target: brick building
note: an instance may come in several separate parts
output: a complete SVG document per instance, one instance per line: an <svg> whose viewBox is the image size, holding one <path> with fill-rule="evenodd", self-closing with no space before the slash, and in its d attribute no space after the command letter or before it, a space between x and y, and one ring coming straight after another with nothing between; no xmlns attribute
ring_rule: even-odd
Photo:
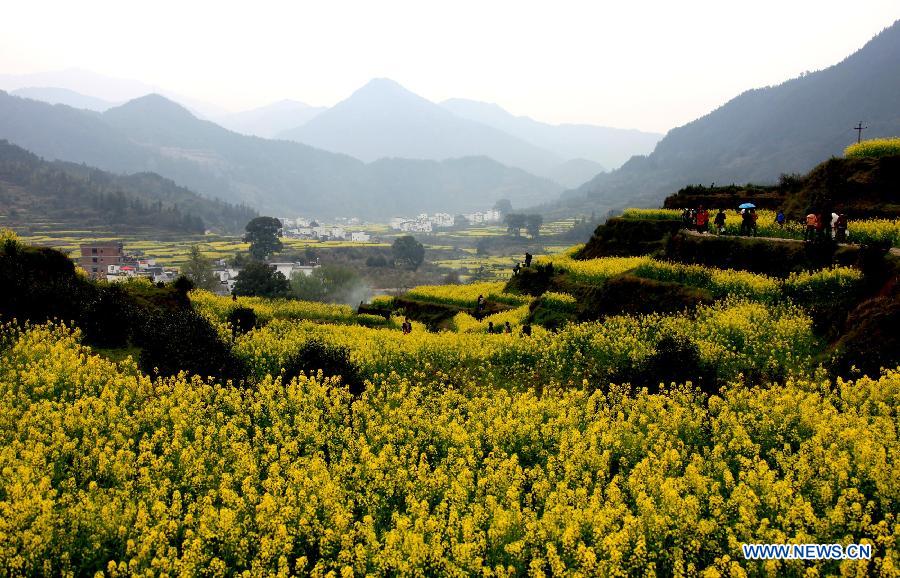
<svg viewBox="0 0 900 578"><path fill-rule="evenodd" d="M105 243L91 244L80 245L81 254L79 260L79 266L86 271L89 276L93 279L106 279L107 271L109 265L120 265L124 258L124 253L123 244L119 242L109 242Z"/></svg>

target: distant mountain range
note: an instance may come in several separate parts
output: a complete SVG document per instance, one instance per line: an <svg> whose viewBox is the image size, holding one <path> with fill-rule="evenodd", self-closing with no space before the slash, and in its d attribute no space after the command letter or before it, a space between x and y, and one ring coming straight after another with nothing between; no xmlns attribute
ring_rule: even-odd
<svg viewBox="0 0 900 578"><path fill-rule="evenodd" d="M34 99L52 104L61 104L76 108L95 111L102 112L118 104L116 103L77 92L66 88L52 87L26 87L11 91L10 94L24 98Z"/></svg>
<svg viewBox="0 0 900 578"><path fill-rule="evenodd" d="M327 109L326 107L314 107L301 102L290 100L283 100L269 105L246 111L225 115L212 119L222 126L238 133L266 138L274 138L288 128L294 128L305 124L314 117Z"/></svg>
<svg viewBox="0 0 900 578"><path fill-rule="evenodd" d="M281 133L278 137L305 143L326 150L347 154L367 162L385 158L442 159L474 155L488 156L504 164L518 167L537 174L548 171L562 163L565 159L550 151L545 150L491 127L465 119L411 92L390 79L375 79L356 91L351 96L318 115L302 126Z"/></svg>
<svg viewBox="0 0 900 578"><path fill-rule="evenodd" d="M224 232L239 232L257 213L247 208L205 198L154 173L141 173L129 175L116 175L85 165L56 161L50 162L4 140L0 140L0 225L33 228L47 227L80 229L93 227L163 232L202 233L208 228Z"/></svg>
<svg viewBox="0 0 900 578"><path fill-rule="evenodd" d="M900 27L898 21L875 37L857 52L832 67L796 78L779 85L745 92L709 114L686 125L670 131L649 156L634 157L617 170L601 174L578 188L564 193L562 201L552 209L561 212L616 209L626 205L657 206L669 194L691 183L773 183L784 173L804 173L831 156L841 155L844 148L856 140L857 134L852 128L861 120L867 128L864 138L900 135Z"/></svg>
<svg viewBox="0 0 900 578"><path fill-rule="evenodd" d="M279 214L289 213L328 216L353 215L375 218L426 211L463 211L487 207L502 198L509 198L515 206L539 203L556 197L562 188L557 184L486 158L464 158L441 161L384 159L369 165L349 156L327 152L299 143L263 139L235 133L208 121L198 119L185 108L161 96L149 95L99 113L16 97L0 91L0 136L41 156L92 165L108 171L127 172L153 171L200 193L234 203L244 203L263 212Z"/></svg>
<svg viewBox="0 0 900 578"><path fill-rule="evenodd" d="M634 154L649 152L662 135L584 125L551 125L537 122L529 118L513 116L496 105L458 99L436 104L413 93L390 79L374 79L341 102L319 114L301 126L279 133L277 137L301 142L327 150L344 153L366 161L395 157L429 159L441 159L472 155L483 155L532 173L550 178L566 186L577 186L603 170L605 166L616 166Z"/></svg>
<svg viewBox="0 0 900 578"><path fill-rule="evenodd" d="M525 116L515 116L495 104L463 99L450 99L441 103L442 107L461 117L490 126L557 154L563 158L575 160L588 160L610 168L618 167L634 155L649 153L664 135L629 129L622 129L582 124L565 124L555 125L539 122Z"/></svg>
<svg viewBox="0 0 900 578"><path fill-rule="evenodd" d="M367 162L388 158L403 158L421 160L442 160L472 156L487 156L501 163L554 181L564 188L574 188L607 168L616 167L633 155L649 153L662 135L637 131L586 125L552 125L513 115L494 104L454 98L439 105L412 93L390 79L374 79L332 108L310 106L299 101L285 100L247 111L227 113L212 105L180 96L137 81L112 78L76 69L62 71L22 75L0 75L0 86L17 96L98 112L102 112L149 93L160 93L201 117L244 135L296 141L332 152L346 154Z"/></svg>
<svg viewBox="0 0 900 578"><path fill-rule="evenodd" d="M189 109L196 115L206 118L215 118L225 115L227 111L216 105L175 93L156 86L135 80L112 77L76 68L26 74L0 74L0 89L12 92L22 89L42 91L45 95L49 94L51 101L37 95L41 92L23 95L54 104L58 103L84 109L78 101L86 97L107 102L116 105L152 93L159 93ZM64 89L81 97L74 101L56 100L62 93L48 93L54 89Z"/></svg>

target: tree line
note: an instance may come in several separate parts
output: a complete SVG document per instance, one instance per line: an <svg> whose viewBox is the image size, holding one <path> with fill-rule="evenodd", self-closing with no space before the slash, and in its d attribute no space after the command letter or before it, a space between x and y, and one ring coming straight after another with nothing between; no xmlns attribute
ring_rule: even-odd
<svg viewBox="0 0 900 578"><path fill-rule="evenodd" d="M229 232L238 229L256 214L252 209L205 198L153 173L140 173L132 175L116 175L87 166L57 161L49 162L5 141L0 141L0 181L13 186L0 186L0 209L14 221L77 221L79 225L122 225L146 227L193 234L202 233L210 226Z"/></svg>
<svg viewBox="0 0 900 578"><path fill-rule="evenodd" d="M511 213L505 215L504 220L506 224L508 233L517 237L521 236L521 230L525 229L527 233L533 237L538 237L540 233L540 229L543 223L543 217L538 214L529 214Z"/></svg>

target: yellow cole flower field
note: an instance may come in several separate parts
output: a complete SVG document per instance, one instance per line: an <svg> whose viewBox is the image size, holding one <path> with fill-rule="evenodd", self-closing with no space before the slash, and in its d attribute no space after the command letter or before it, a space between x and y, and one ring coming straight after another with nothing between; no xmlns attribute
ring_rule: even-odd
<svg viewBox="0 0 900 578"><path fill-rule="evenodd" d="M847 226L847 242L854 243L888 242L892 247L900 247L900 219L850 219ZM805 224L790 220L780 227L775 221L776 212L769 210L757 210L757 236L800 240L804 239ZM681 220L681 209L650 209L630 208L624 210L622 217L626 219ZM741 216L738 211L729 209L726 213L725 235L739 235L741 226ZM710 231L713 231L712 221L716 212L710 212Z"/></svg>
<svg viewBox="0 0 900 578"><path fill-rule="evenodd" d="M418 329L408 336L396 330L277 320L235 339L235 352L246 361L256 378L279 374L293 354L310 340L347 350L351 361L369 378L394 373L407 378L426 364L455 386L465 389L471 385L524 388L549 384L580 387L585 379L599 386L638 370L665 337L682 340L695 347L701 360L719 380L737 379L740 375L757 380L812 371L812 357L819 343L812 332L812 321L800 308L790 305L771 306L733 299L698 308L696 313L672 315L614 316L600 322L571 324L554 333L535 326L531 337L524 337L517 326L512 334L486 335L487 321L494 319L496 329L508 315L512 325L526 314L521 307L478 322L469 316L454 318L458 332L427 333Z"/></svg>
<svg viewBox="0 0 900 578"><path fill-rule="evenodd" d="M545 265L552 263L555 268L568 273L574 281L591 284L601 284L613 277L625 273L643 278L676 283L708 290L716 298L735 296L765 302L774 302L785 297L803 298L807 299L845 297L856 290L862 277L858 270L850 267L836 267L813 272L793 275L784 280L746 271L718 268L657 260L647 256L639 257L607 257L584 260L578 260L573 257L582 247L576 246L563 253L539 259L538 264Z"/></svg>
<svg viewBox="0 0 900 578"><path fill-rule="evenodd" d="M416 287L407 292L406 296L420 301L464 307L476 307L478 295L482 295L485 299L511 305L520 305L530 300L526 297L503 292L506 284L503 280L495 282L483 282L460 285L425 285Z"/></svg>
<svg viewBox="0 0 900 578"><path fill-rule="evenodd" d="M897 576L900 498L900 371L887 371L882 377L832 382L814 374L751 386L739 378L713 396L686 385L671 386L658 394L616 386L556 387L550 375L533 374L530 388L471 382L461 389L427 357L412 356L458 343L456 355L482 355L465 334L410 336L395 331L275 319L242 345L276 346L262 337L272 326L293 326L295 331L332 331L328 338L358 342L353 354L364 360L392 342L414 364L374 377L356 399L334 379L301 376L288 383L267 375L242 386L185 375L165 379L143 376L130 360L114 365L80 345L78 333L57 325L1 330L0 344L0 575L9 576L580 576ZM766 311L759 303L739 302L705 310L687 330L707 335L710 356L730 350L729 335L758 340L756 356L783 345L768 322L755 338L749 320ZM600 340L624 350L647 346L635 332L648 325L682 327L685 318L616 319L613 323L564 337L537 335L543 356L577 356L581 341ZM744 561L739 547L744 542L872 544L873 558L865 561ZM485 347L498 351L526 341L516 336L494 336ZM771 325L799 323L790 311Z"/></svg>
<svg viewBox="0 0 900 578"><path fill-rule="evenodd" d="M275 319L305 320L341 324L358 324L370 326L379 326L387 323L383 317L356 313L352 307L344 304L330 304L289 299L270 299L242 296L235 299L200 290L195 290L190 293L191 302L198 311L215 324L225 324L230 314L239 307L252 309L260 322L265 323Z"/></svg>

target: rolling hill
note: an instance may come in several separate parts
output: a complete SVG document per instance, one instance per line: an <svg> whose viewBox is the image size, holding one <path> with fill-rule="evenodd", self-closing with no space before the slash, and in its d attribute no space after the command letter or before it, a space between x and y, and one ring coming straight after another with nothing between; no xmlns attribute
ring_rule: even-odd
<svg viewBox="0 0 900 578"><path fill-rule="evenodd" d="M563 124L555 125L539 122L525 116L515 116L495 104L463 99L450 99L441 103L442 107L461 117L490 126L550 151L566 159L586 159L608 168L616 168L634 155L650 153L663 135L630 129L622 129L582 124ZM604 169L600 168L580 182L586 181Z"/></svg>
<svg viewBox="0 0 900 578"><path fill-rule="evenodd" d="M824 159L841 154L845 147L856 140L856 132L852 129L861 119L868 128L865 137L891 136L900 134L900 28L898 21L879 34L858 51L834 66L793 79L779 85L747 91L705 116L669 132L649 156L634 157L617 170L601 174L578 188L564 193L561 203L550 209L557 211L617 209L626 205L657 206L670 193L690 183L774 183L781 174L805 173Z"/></svg>
<svg viewBox="0 0 900 578"><path fill-rule="evenodd" d="M370 165L348 156L331 153L298 143L270 140L238 134L208 121L198 119L185 108L161 96L150 94L99 114L15 97L0 91L0 136L41 156L92 165L113 172L155 172L197 192L230 202L247 204L260 211L279 214L292 213L325 216L354 215L371 218L387 217L397 210L404 214L440 210L452 212L483 208L504 197L519 206L553 198L562 190L557 184L487 159L474 162L466 159L426 163L417 160L395 159Z"/></svg>
<svg viewBox="0 0 900 578"><path fill-rule="evenodd" d="M151 93L159 93L189 109L196 115L206 118L214 118L224 115L227 111L216 105L157 87L137 80L113 77L78 68L22 74L0 74L0 90L12 91L32 87L52 87L51 90L67 90L88 98L94 98L113 103L121 103ZM71 104L61 100L45 100L53 104ZM42 100L46 99L33 94L30 97Z"/></svg>
<svg viewBox="0 0 900 578"><path fill-rule="evenodd" d="M154 173L116 175L89 166L59 161L50 162L4 140L0 140L0 224L10 227L36 229L44 227L84 229L94 227L119 229L189 233L202 233L207 229L235 233L257 214L250 209L205 198Z"/></svg>

